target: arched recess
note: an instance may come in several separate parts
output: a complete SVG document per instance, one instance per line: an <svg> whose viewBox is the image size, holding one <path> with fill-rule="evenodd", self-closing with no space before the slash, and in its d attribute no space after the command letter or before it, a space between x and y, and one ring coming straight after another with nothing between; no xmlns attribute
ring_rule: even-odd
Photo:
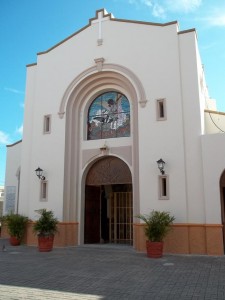
<svg viewBox="0 0 225 300"><path fill-rule="evenodd" d="M225 170L224 170L220 178L220 190L221 206L221 217L223 228L223 237L224 251L225 249L225 228L224 230L225 224Z"/></svg>
<svg viewBox="0 0 225 300"><path fill-rule="evenodd" d="M102 158L93 164L93 165L88 172L86 179L86 185L101 185L122 184L132 184L132 176L130 171L127 165L120 159L116 157L112 156L104 156L106 157Z"/></svg>
<svg viewBox="0 0 225 300"><path fill-rule="evenodd" d="M66 90L62 98L60 105L58 115L59 113L60 118L63 118L64 114L65 114L68 101L71 99L71 96L74 91L74 88L79 86L88 77L97 73L107 72L115 72L116 74L120 74L124 76L131 83L135 90L136 96L136 101L139 102L142 107L144 107L145 106L147 102L144 88L141 82L137 76L130 70L120 65L114 64L103 64L101 68L100 72L99 71L98 66L94 66L89 68L85 70L74 79L70 84Z"/></svg>
<svg viewBox="0 0 225 300"><path fill-rule="evenodd" d="M112 243L133 244L133 208L132 185L132 177L131 172L127 164L122 160L114 156L106 156L99 159L90 167L85 180L85 190L84 221L84 243Z"/></svg>
<svg viewBox="0 0 225 300"><path fill-rule="evenodd" d="M63 221L76 221L80 222L81 216L81 204L84 199L84 190L85 182L82 181L84 170L81 164L82 158L82 142L85 138L82 134L82 127L85 125L80 122L80 117L83 103L94 96L103 91L112 90L121 91L129 100L132 106L132 114L131 118L136 121L132 123L132 172L133 188L134 210L135 214L139 212L139 182L138 139L138 102L142 103L143 97L145 97L144 91L140 82L132 72L125 68L115 65L104 65L102 70L98 71L95 67L90 68L75 78L66 91L62 100L59 111L59 117L66 115L65 122L66 133L65 138L65 153L64 186ZM98 156L101 156L100 151Z"/></svg>

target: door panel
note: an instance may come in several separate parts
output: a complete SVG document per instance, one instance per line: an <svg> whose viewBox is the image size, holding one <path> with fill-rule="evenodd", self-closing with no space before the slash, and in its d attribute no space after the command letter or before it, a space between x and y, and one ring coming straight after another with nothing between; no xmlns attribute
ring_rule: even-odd
<svg viewBox="0 0 225 300"><path fill-rule="evenodd" d="M132 245L133 241L133 208L132 193L130 192L115 192L111 194L110 220L110 242L117 243L128 244Z"/></svg>
<svg viewBox="0 0 225 300"><path fill-rule="evenodd" d="M224 251L225 249L225 228L224 230L225 224L225 187L222 187L221 203L221 216L223 228L223 235Z"/></svg>
<svg viewBox="0 0 225 300"><path fill-rule="evenodd" d="M99 243L100 241L100 187L98 186L86 186L85 193L85 221L84 238L84 242L87 243Z"/></svg>

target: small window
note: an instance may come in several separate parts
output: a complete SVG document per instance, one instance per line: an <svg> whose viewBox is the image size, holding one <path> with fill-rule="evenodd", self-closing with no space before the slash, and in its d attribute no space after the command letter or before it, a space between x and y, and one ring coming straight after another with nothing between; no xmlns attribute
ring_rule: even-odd
<svg viewBox="0 0 225 300"><path fill-rule="evenodd" d="M45 117L44 115L44 133L50 133L51 129L51 116L50 115L46 115Z"/></svg>
<svg viewBox="0 0 225 300"><path fill-rule="evenodd" d="M166 103L165 99L159 99L155 102L157 103L156 107L157 105L157 120L166 120Z"/></svg>
<svg viewBox="0 0 225 300"><path fill-rule="evenodd" d="M48 187L47 181L41 181L41 191L40 200L43 201L47 201Z"/></svg>
<svg viewBox="0 0 225 300"><path fill-rule="evenodd" d="M159 176L159 199L162 200L167 200L169 199L169 195L168 190L169 192L168 180L168 176L166 175L162 175L164 176Z"/></svg>

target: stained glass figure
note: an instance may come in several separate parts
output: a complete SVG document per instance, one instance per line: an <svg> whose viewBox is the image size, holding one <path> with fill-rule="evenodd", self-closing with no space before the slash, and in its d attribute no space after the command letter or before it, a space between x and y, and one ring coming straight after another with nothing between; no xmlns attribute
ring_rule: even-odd
<svg viewBox="0 0 225 300"><path fill-rule="evenodd" d="M88 115L87 138L89 140L104 139L122 137L130 137L130 105L128 99L122 94L118 92L111 91L100 95L93 101L89 108Z"/></svg>

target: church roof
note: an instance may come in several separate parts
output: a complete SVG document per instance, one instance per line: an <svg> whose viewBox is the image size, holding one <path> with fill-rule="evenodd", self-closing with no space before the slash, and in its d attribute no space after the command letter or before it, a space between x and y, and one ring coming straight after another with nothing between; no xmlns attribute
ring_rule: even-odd
<svg viewBox="0 0 225 300"><path fill-rule="evenodd" d="M101 9L97 10L94 18L89 19L89 23L85 26L71 35L61 41L45 51L39 52L36 54L39 55L45 54L47 53L64 43L75 36L89 27L93 24L99 22L99 19L102 18L107 19L114 22L118 22L129 23L145 25L154 26L164 27L172 25L177 25L178 28L179 26L178 21L174 21L165 23L158 23L141 21L131 20L122 19L118 19L113 16L113 14L109 13L103 8L104 9ZM191 29L182 31L178 31L178 34L182 34L194 31L196 30L193 28ZM37 63L31 63L33 64L28 64L27 67L31 67L32 66L37 65Z"/></svg>
<svg viewBox="0 0 225 300"><path fill-rule="evenodd" d="M96 11L96 14L94 18L89 19L89 21L88 25L85 26L71 35L66 38L52 47L45 51L44 51L37 53L39 55L44 54L49 52L63 43L70 39L84 30L90 26L96 21L98 20L100 13L104 18L108 17L109 20L116 22L121 22L130 23L147 25L164 27L167 26L175 24L178 26L178 22L176 21L169 22L165 23L159 23L149 22L130 20L122 19L118 19L114 17L111 13L109 13L104 9L100 9ZM179 34L188 32L195 31L195 29L189 29L191 30L187 30L178 32Z"/></svg>

